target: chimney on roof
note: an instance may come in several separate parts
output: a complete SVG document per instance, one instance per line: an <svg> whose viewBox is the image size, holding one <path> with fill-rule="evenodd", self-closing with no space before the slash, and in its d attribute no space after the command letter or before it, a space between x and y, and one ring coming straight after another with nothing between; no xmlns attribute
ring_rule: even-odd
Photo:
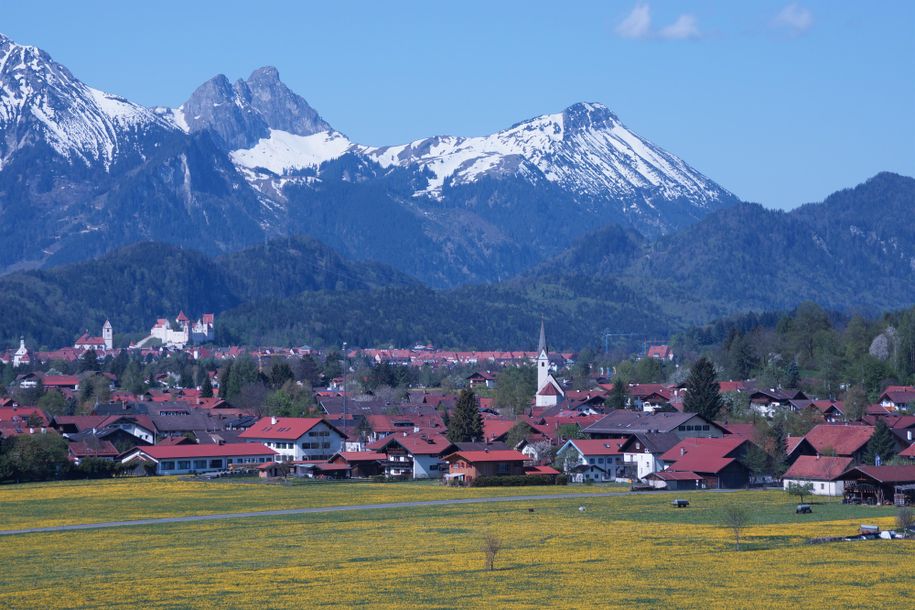
<svg viewBox="0 0 915 610"><path fill-rule="evenodd" d="M910 428L908 431L907 429L907 440L911 442L913 439L913 432Z"/></svg>
<svg viewBox="0 0 915 610"><path fill-rule="evenodd" d="M680 456L684 456L686 453L686 449L685 447L681 447L680 450Z"/></svg>
<svg viewBox="0 0 915 610"><path fill-rule="evenodd" d="M487 446L488 447L484 447L484 453L489 453L489 447Z"/></svg>
<svg viewBox="0 0 915 610"><path fill-rule="evenodd" d="M276 425L278 422L278 421L277 417L273 416L271 418L271 423L272 425Z"/></svg>

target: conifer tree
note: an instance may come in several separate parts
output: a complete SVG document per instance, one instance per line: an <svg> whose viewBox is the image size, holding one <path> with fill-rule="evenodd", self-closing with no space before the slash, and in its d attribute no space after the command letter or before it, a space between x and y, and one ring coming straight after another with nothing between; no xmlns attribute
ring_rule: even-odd
<svg viewBox="0 0 915 610"><path fill-rule="evenodd" d="M628 397L628 389L626 384L621 377L617 376L613 382L613 387L607 399L607 406L612 409L623 409L627 407Z"/></svg>
<svg viewBox="0 0 915 610"><path fill-rule="evenodd" d="M204 370L204 379L201 388L200 396L204 398L208 398L213 397L213 388L211 380L209 375Z"/></svg>
<svg viewBox="0 0 915 610"><path fill-rule="evenodd" d="M686 394L684 400L684 411L697 413L707 420L711 421L717 417L723 405L723 401L720 394L720 386L716 378L715 368L711 361L704 357L700 357L693 366L686 382Z"/></svg>
<svg viewBox="0 0 915 610"><path fill-rule="evenodd" d="M867 445L864 456L864 460L869 464L876 464L878 456L882 465L893 457L896 451L896 445L893 435L888 426L881 418L875 427L874 432Z"/></svg>
<svg viewBox="0 0 915 610"><path fill-rule="evenodd" d="M786 377L785 384L786 388L795 389L799 388L800 384L800 373L797 362L796 360L792 360L789 364L786 370Z"/></svg>
<svg viewBox="0 0 915 610"><path fill-rule="evenodd" d="M483 423L475 394L469 390L462 390L453 413L448 423L447 437L452 443L463 442L483 441Z"/></svg>

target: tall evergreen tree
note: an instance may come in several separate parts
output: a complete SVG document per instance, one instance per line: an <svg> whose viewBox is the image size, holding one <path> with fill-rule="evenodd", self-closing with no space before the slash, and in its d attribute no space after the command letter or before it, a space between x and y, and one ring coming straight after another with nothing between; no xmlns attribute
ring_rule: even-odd
<svg viewBox="0 0 915 610"><path fill-rule="evenodd" d="M613 382L613 387L606 401L607 406L612 409L623 409L627 407L628 397L628 389L627 385L621 377L617 376Z"/></svg>
<svg viewBox="0 0 915 610"><path fill-rule="evenodd" d="M98 371L100 367L99 366L97 354L94 349L88 349L80 359L79 372L93 371Z"/></svg>
<svg viewBox="0 0 915 610"><path fill-rule="evenodd" d="M717 381L715 368L711 361L704 357L700 357L694 364L686 381L686 394L684 400L684 411L697 413L709 421L715 419L723 406L723 401L720 394L720 386Z"/></svg>
<svg viewBox="0 0 915 610"><path fill-rule="evenodd" d="M878 456L882 465L893 457L896 452L896 444L893 435L885 421L881 418L875 427L874 433L868 442L863 459L869 464L876 464Z"/></svg>
<svg viewBox="0 0 915 610"><path fill-rule="evenodd" d="M469 390L462 390L448 425L447 436L452 443L483 441L483 421L478 406L475 394Z"/></svg>
<svg viewBox="0 0 915 610"><path fill-rule="evenodd" d="M213 388L211 380L208 374L204 370L204 379L201 388L200 396L204 398L208 398L213 397Z"/></svg>
<svg viewBox="0 0 915 610"><path fill-rule="evenodd" d="M785 384L786 388L795 389L799 388L800 384L800 373L797 362L796 360L791 360L786 370L785 379Z"/></svg>

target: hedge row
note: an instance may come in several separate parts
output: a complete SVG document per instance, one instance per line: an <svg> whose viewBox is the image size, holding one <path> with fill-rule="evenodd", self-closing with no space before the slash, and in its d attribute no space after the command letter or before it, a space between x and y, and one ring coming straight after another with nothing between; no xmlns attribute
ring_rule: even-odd
<svg viewBox="0 0 915 610"><path fill-rule="evenodd" d="M519 476L489 476L477 477L470 482L470 486L475 487L505 487L528 486L557 485L568 485L568 475L521 475Z"/></svg>

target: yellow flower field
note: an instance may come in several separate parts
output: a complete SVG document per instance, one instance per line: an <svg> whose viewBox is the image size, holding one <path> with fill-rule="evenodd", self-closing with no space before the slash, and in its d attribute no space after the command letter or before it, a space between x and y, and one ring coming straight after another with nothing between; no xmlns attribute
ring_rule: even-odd
<svg viewBox="0 0 915 610"><path fill-rule="evenodd" d="M0 529L5 529L218 513L428 500L475 497L618 491L625 487L603 485L582 487L554 486L458 489L445 487L436 482L377 483L357 482L313 482L302 484L268 484L227 480L207 482L182 480L176 477L151 477L44 483L0 486Z"/></svg>
<svg viewBox="0 0 915 610"><path fill-rule="evenodd" d="M672 509L669 494L540 501L527 503L461 505L346 512L18 536L0 539L4 578L0 580L0 607L182 607L277 608L281 607L466 608L591 608L649 606L735 608L910 607L913 584L911 564L915 543L907 541L863 541L808 545L807 538L853 534L862 522L892 527L892 510L814 503L814 515L794 515L793 504L782 492L689 493L690 509ZM719 525L721 510L732 503L747 506L755 521L745 532L746 550L734 551L732 534ZM501 536L504 545L493 572L483 570L482 538L489 532Z"/></svg>

